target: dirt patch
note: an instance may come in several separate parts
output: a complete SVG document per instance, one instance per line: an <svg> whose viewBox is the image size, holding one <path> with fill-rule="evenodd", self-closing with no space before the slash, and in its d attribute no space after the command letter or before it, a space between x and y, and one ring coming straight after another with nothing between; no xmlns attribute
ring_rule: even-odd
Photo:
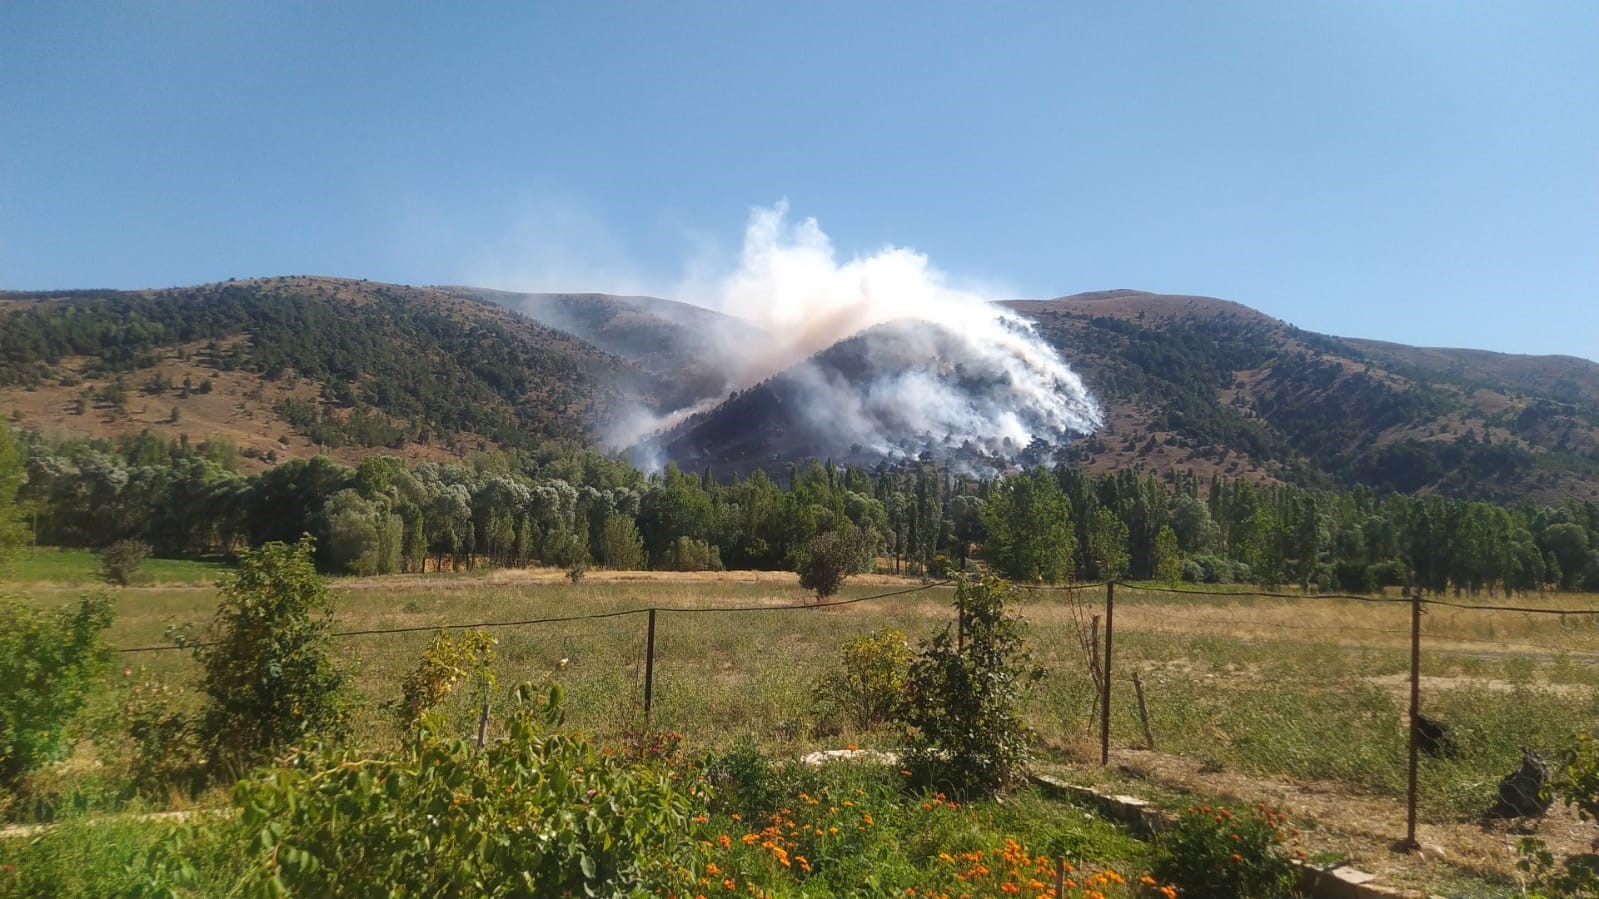
<svg viewBox="0 0 1599 899"><path fill-rule="evenodd" d="M1302 840L1307 852L1340 855L1353 865L1376 875L1381 882L1398 886L1427 888L1452 874L1499 880L1514 878L1520 832L1509 822L1419 823L1416 836L1424 848L1422 853L1397 853L1393 846L1406 832L1406 812L1403 800L1351 791L1346 785L1321 781L1301 781L1206 768L1201 762L1162 753L1137 750L1114 750L1111 759L1114 771L1162 790L1237 803L1264 802L1287 813L1302 830ZM1559 855L1586 851L1599 830L1559 803L1533 829ZM1093 765L1075 765L1064 770L1080 779L1102 778L1105 770Z"/></svg>
<svg viewBox="0 0 1599 899"><path fill-rule="evenodd" d="M1518 684L1502 679L1464 675L1452 676L1435 676L1423 675L1419 677L1422 695L1435 696L1440 692L1467 689L1479 689L1493 692L1510 693L1525 690L1572 696L1591 694L1593 687L1583 684L1539 682ZM1365 678L1369 682L1378 686L1393 696L1402 705L1408 701L1410 686L1409 675L1402 673Z"/></svg>

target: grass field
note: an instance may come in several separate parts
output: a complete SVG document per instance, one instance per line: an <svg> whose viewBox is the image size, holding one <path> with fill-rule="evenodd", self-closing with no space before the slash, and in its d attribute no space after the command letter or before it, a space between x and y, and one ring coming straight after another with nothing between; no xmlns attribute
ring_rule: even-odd
<svg viewBox="0 0 1599 899"><path fill-rule="evenodd" d="M37 547L23 551L5 567L0 569L0 585L8 586L42 584L82 586L101 585L98 559L90 550ZM143 582L153 585L209 585L225 567L219 562L151 558L142 567Z"/></svg>
<svg viewBox="0 0 1599 899"><path fill-rule="evenodd" d="M1123 587L1116 596L1112 741L1123 767L1141 768L1152 789L1205 790L1208 783L1244 798L1300 799L1324 816L1322 848L1357 858L1374 851L1366 838L1403 826L1385 818L1404 791L1410 609L1405 605L1338 600L1213 596ZM480 572L333 581L338 631L416 630L342 637L337 652L359 696L352 710L360 742L385 743L396 737L391 708L403 679L438 626L581 616L658 608L652 722L685 734L691 747L721 747L747 736L782 754L849 744L886 745L892 736L820 728L810 692L850 636L893 625L915 641L952 622L952 589L941 587L817 610L789 573L728 573L713 576L595 572L576 585L559 572ZM1432 607L1423 621L1423 710L1453 726L1460 757L1422 762L1420 799L1426 839L1446 847L1454 868L1502 877L1513 859L1503 835L1478 828L1475 817L1492 802L1499 777L1517 767L1521 746L1553 751L1594 721L1599 705L1599 629L1591 618ZM499 643L501 692L523 681L559 681L565 690L572 723L604 735L641 721L647 617L639 614L491 628ZM1021 591L1032 651L1044 674L1026 709L1047 762L1092 780L1097 753L1097 705L1078 628L1103 611L1104 589L1060 590ZM210 587L167 585L119 590L112 642L121 647L160 646L169 624L206 622L216 600ZM120 654L119 669L145 667L177 684L193 682L192 661L177 651ZM70 602L79 588L40 577L22 590L36 603ZM914 588L915 582L879 577L846 586L840 600ZM1136 670L1144 681L1155 753L1132 751L1145 742L1130 678ZM1595 608L1593 595L1516 599L1517 604L1572 610ZM1556 817L1570 841L1587 841L1580 824ZM459 702L451 711L464 732L476 711Z"/></svg>

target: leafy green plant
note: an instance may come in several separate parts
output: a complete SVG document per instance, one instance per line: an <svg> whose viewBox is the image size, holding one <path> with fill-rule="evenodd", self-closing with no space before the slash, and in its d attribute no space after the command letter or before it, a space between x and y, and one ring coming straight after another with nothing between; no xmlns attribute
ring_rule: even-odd
<svg viewBox="0 0 1599 899"><path fill-rule="evenodd" d="M465 683L476 701L485 701L496 682L496 675L493 667L497 657L497 641L484 630L471 629L458 634L440 631L429 644L417 666L407 675L403 684L400 710L401 724L410 725Z"/></svg>
<svg viewBox="0 0 1599 899"><path fill-rule="evenodd" d="M796 568L802 588L815 591L819 599L825 599L836 594L849 575L865 570L867 561L864 537L855 525L846 523L840 529L827 531L812 538L807 549L797 561Z"/></svg>
<svg viewBox="0 0 1599 899"><path fill-rule="evenodd" d="M777 808L782 796L777 775L770 763L751 740L746 738L729 751L709 758L705 764L706 776L713 790L712 807L721 813L729 813L753 820L760 814Z"/></svg>
<svg viewBox="0 0 1599 899"><path fill-rule="evenodd" d="M1026 688L1037 678L1023 646L1023 622L1007 610L1007 603L1013 600L1014 588L1006 581L987 574L960 577L955 597L962 633L953 636L948 626L928 643L910 665L907 690L900 707L900 718L907 727L907 766L928 782L962 797L993 792L1015 778L1028 758L1031 734L1018 709Z"/></svg>
<svg viewBox="0 0 1599 899"><path fill-rule="evenodd" d="M112 604L108 597L84 595L76 606L46 612L26 605L16 599L0 596L0 790L17 791L26 775L41 765L64 757L71 746L70 727L87 702L110 656L102 637L114 618Z"/></svg>
<svg viewBox="0 0 1599 899"><path fill-rule="evenodd" d="M96 553L99 564L99 575L106 583L118 586L130 586L140 581L143 576L143 567L151 553L151 548L148 544L135 540L118 540L101 549Z"/></svg>
<svg viewBox="0 0 1599 899"><path fill-rule="evenodd" d="M682 777L666 764L625 761L581 737L555 729L561 720L558 687L540 708L529 689L518 690L519 705L506 721L507 736L478 753L467 741L444 736L424 722L398 751L371 756L333 750L295 752L273 767L262 768L240 782L232 794L239 818L203 822L166 846L156 867L156 885L165 890L193 889L199 874L187 860L189 841L219 830L248 856L236 891L242 895L439 896L530 896L656 895L671 891L694 847L694 819L704 812L706 793L702 779Z"/></svg>
<svg viewBox="0 0 1599 899"><path fill-rule="evenodd" d="M144 669L124 668L113 719L96 736L96 742L103 744L117 767L125 773L134 790L143 795L157 798L174 789L193 794L205 783L205 760L195 717L186 710L180 696L165 682Z"/></svg>
<svg viewBox="0 0 1599 899"><path fill-rule="evenodd" d="M331 613L324 581L313 565L313 540L307 535L294 545L273 541L240 556L238 568L219 582L220 601L209 641L195 646L195 654L204 671L202 686L206 699L199 731L215 763L245 766L263 759L308 735L336 730L342 725L340 694L345 679L333 665L329 651Z"/></svg>
<svg viewBox="0 0 1599 899"><path fill-rule="evenodd" d="M904 634L890 626L874 632L853 637L842 647L839 668L823 674L813 688L813 696L823 721L842 719L857 730L869 730L883 725L892 719L904 698L912 653Z"/></svg>
<svg viewBox="0 0 1599 899"><path fill-rule="evenodd" d="M1157 839L1153 876L1176 886L1182 896L1197 899L1276 899L1293 896L1298 874L1289 856L1304 857L1297 844L1297 832L1287 828L1285 815L1261 803L1238 815L1226 807L1202 805L1188 808L1173 827Z"/></svg>
<svg viewBox="0 0 1599 899"><path fill-rule="evenodd" d="M1520 842L1518 868L1529 875L1528 895L1534 899L1573 897L1577 899L1594 899L1599 896L1599 854L1587 853L1573 856L1558 864L1554 855L1540 838L1528 836ZM1580 734L1570 748L1564 751L1559 772L1553 785L1567 806L1576 810L1582 820L1588 822L1599 820L1599 739L1590 734Z"/></svg>

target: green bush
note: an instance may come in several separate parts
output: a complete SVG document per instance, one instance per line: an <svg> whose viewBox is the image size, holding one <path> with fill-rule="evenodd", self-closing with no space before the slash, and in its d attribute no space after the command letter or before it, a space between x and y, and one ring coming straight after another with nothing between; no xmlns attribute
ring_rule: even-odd
<svg viewBox="0 0 1599 899"><path fill-rule="evenodd" d="M825 599L836 594L848 576L865 570L868 561L865 538L857 527L846 523L842 528L821 533L812 538L806 550L797 561L795 567L802 588L815 591L819 598Z"/></svg>
<svg viewBox="0 0 1599 899"><path fill-rule="evenodd" d="M496 681L494 666L497 656L497 641L482 629L470 629L457 635L441 631L434 636L415 669L407 675L402 685L401 724L407 726L419 720L424 713L436 706L465 682L476 702L485 702Z"/></svg>
<svg viewBox="0 0 1599 899"><path fill-rule="evenodd" d="M124 668L112 726L103 726L96 738L117 769L125 772L134 792L158 800L173 789L193 795L205 784L204 754L194 716L186 711L180 698L169 685L143 669Z"/></svg>
<svg viewBox="0 0 1599 899"><path fill-rule="evenodd" d="M99 564L99 575L106 583L117 586L130 586L142 580L142 567L151 554L151 548L148 544L134 540L119 540L101 549L96 553Z"/></svg>
<svg viewBox="0 0 1599 899"><path fill-rule="evenodd" d="M199 888L188 845L207 836L233 842L247 858L234 892L244 895L383 897L396 896L526 896L665 895L682 876L679 861L694 853L695 818L705 812L704 782L668 764L626 761L578 736L558 731L560 694L554 689L542 710L527 703L531 690L518 690L521 703L506 721L507 736L477 753L468 741L442 736L425 722L397 752L363 756L344 751L299 752L240 781L232 795L240 817L205 821L165 847L153 873L156 888L175 891Z"/></svg>
<svg viewBox="0 0 1599 899"><path fill-rule="evenodd" d="M344 679L332 664L329 651L331 614L324 581L314 568L312 539L307 535L294 545L273 541L242 555L237 569L219 581L220 602L208 642L196 645L195 654L203 669L202 687L206 699L199 730L214 763L242 768L266 758L308 735L335 732L342 726L341 695Z"/></svg>
<svg viewBox="0 0 1599 899"><path fill-rule="evenodd" d="M102 637L114 618L111 600L107 597L85 595L76 606L48 612L31 607L14 598L0 597L0 790L16 791L27 774L44 764L64 757L71 747L70 728L93 692L110 656Z"/></svg>
<svg viewBox="0 0 1599 899"><path fill-rule="evenodd" d="M1544 842L1537 837L1526 837L1521 841L1519 868L1529 875L1527 895L1533 899L1552 899L1557 896L1575 899L1596 899L1599 895L1599 854L1589 853L1575 855L1558 864ZM1584 822L1599 820L1599 739L1583 733L1564 754L1554 786L1568 806L1576 810Z"/></svg>
<svg viewBox="0 0 1599 899"><path fill-rule="evenodd" d="M904 634L895 629L886 627L873 633L853 637L842 648L839 670L831 671L821 676L812 691L823 723L840 719L858 730L869 730L883 725L892 719L904 698L912 653Z"/></svg>
<svg viewBox="0 0 1599 899"><path fill-rule="evenodd" d="M1039 674L1030 668L1022 639L1023 623L1005 609L1015 590L1007 581L985 574L959 578L955 602L965 630L960 645L948 626L923 648L910 667L906 693L900 709L900 718L907 727L907 766L928 783L962 797L991 793L1016 778L1027 759L1032 735L1018 712L1024 690Z"/></svg>
<svg viewBox="0 0 1599 899"><path fill-rule="evenodd" d="M1181 896L1196 899L1276 899L1293 896L1298 876L1289 854L1303 855L1297 844L1297 832L1285 828L1285 816L1260 803L1246 813L1236 814L1223 806L1192 806L1182 814L1174 827L1160 835L1157 841L1152 875L1176 886Z"/></svg>
<svg viewBox="0 0 1599 899"><path fill-rule="evenodd" d="M783 797L779 780L770 763L751 740L746 738L726 753L711 756L705 763L706 776L713 790L712 806L719 814L737 814L751 820L778 807Z"/></svg>

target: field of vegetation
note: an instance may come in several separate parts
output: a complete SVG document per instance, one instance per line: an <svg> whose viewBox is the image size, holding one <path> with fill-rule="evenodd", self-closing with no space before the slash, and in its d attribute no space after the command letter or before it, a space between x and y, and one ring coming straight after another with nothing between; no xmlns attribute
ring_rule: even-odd
<svg viewBox="0 0 1599 899"><path fill-rule="evenodd" d="M1434 606L1426 616L1422 663L1424 712L1449 724L1457 750L1452 758L1424 758L1421 773L1422 842L1440 850L1435 856L1393 856L1387 845L1403 834L1409 606L1347 599L1289 598L1121 587L1117 594L1113 667L1112 767L1098 768L1097 699L1087 639L1103 609L1105 588L1019 590L1030 667L1037 670L1020 709L1037 738L1038 767L1084 783L1116 784L1175 806L1218 796L1244 805L1263 800L1294 813L1307 850L1321 860L1349 859L1402 884L1460 883L1467 894L1496 895L1512 888L1517 837L1477 823L1525 746L1555 756L1599 709L1599 631L1592 619ZM547 569L335 579L330 588L336 664L353 686L345 709L353 746L390 747L402 744L404 686L441 627L480 624L492 640L494 686L453 692L439 704L438 721L455 738L474 740L488 698L487 741L503 736L517 684L560 685L566 724L604 744L625 745L642 733L648 608L657 608L650 730L678 735L687 753L727 753L745 747L777 760L824 748L898 749L905 735L891 722L860 714L826 682L847 667L840 651L853 639L893 629L913 648L954 621L951 586L877 575L850 584L825 608L788 573L593 572L574 584L565 571ZM71 809L184 809L227 804L219 788L197 796L158 790L130 803L117 774L85 767L112 750L85 743L28 808L12 810L20 820L72 817ZM172 625L207 623L217 604L217 591L173 577L165 584L118 590L108 642L119 647L170 647ZM141 690L163 689L173 708L197 708L199 669L188 651L152 650L117 654L112 681L88 717L115 722ZM54 607L71 602L90 577L71 578L65 553L23 564L58 576L34 576L24 590L29 604ZM1556 848L1581 849L1591 828L1557 804L1540 831ZM1527 603L1578 611L1594 609L1594 596L1563 593ZM1082 812L1052 807L1031 824L1004 832L1019 839L1049 820L1080 819ZM1147 861L1110 831L1101 834L1114 858ZM1149 729L1146 736L1131 678L1136 671L1144 687ZM1006 820L1049 801L1035 796L1002 813Z"/></svg>

